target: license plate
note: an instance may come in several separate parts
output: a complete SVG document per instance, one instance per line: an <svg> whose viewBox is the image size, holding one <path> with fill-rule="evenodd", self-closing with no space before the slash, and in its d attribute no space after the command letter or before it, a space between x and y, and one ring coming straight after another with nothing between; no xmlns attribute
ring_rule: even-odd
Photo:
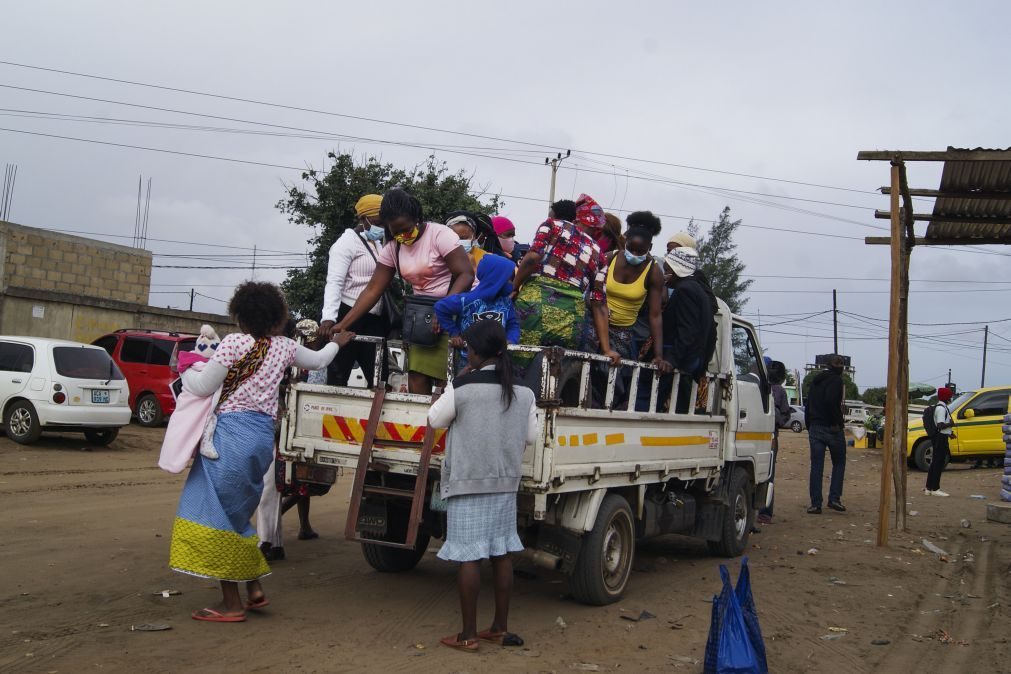
<svg viewBox="0 0 1011 674"><path fill-rule="evenodd" d="M110 403L110 391L106 390L91 390L91 402L94 404L106 404Z"/></svg>

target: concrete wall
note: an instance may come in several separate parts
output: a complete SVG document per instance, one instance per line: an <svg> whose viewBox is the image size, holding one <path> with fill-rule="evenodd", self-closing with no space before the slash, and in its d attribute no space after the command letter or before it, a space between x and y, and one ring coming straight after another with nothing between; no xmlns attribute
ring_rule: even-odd
<svg viewBox="0 0 1011 674"><path fill-rule="evenodd" d="M4 288L13 287L58 292L146 305L149 297L152 257L149 251L0 221L0 257L3 261L2 282Z"/></svg>
<svg viewBox="0 0 1011 674"><path fill-rule="evenodd" d="M158 308L60 293L20 288L8 288L0 304L0 335L47 337L72 340L86 343L120 328L142 328L181 332L197 333L203 323L211 324L221 337L237 330L229 317L218 315Z"/></svg>

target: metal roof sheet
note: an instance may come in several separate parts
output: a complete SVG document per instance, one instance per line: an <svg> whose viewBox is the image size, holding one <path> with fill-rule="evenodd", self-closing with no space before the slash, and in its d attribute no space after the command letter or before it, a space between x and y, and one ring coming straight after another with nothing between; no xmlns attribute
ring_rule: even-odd
<svg viewBox="0 0 1011 674"><path fill-rule="evenodd" d="M945 160L938 190L943 194L935 199L933 215L940 218L931 221L926 230L926 238L967 240L983 238L991 239L1002 238L1011 244L1011 161L967 161ZM972 193L986 193L993 198L977 198L963 196ZM963 218L985 219L991 222L958 222ZM1004 150L976 148L974 152L1008 152ZM947 151L966 151L950 147ZM953 196L943 196L948 192Z"/></svg>

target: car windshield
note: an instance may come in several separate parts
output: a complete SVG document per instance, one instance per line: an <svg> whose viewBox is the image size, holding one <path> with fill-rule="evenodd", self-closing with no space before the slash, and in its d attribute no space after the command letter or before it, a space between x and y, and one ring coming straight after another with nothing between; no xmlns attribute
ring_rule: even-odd
<svg viewBox="0 0 1011 674"><path fill-rule="evenodd" d="M975 393L975 391L964 391L948 404L949 409L954 410L970 399Z"/></svg>
<svg viewBox="0 0 1011 674"><path fill-rule="evenodd" d="M53 348L53 359L57 373L63 376L80 379L111 380L123 380L123 375L105 350L100 348L60 346Z"/></svg>

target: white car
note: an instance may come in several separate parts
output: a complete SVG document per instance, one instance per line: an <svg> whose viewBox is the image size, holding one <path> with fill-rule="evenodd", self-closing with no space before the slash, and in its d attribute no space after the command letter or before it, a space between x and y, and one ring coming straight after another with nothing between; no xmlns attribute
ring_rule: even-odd
<svg viewBox="0 0 1011 674"><path fill-rule="evenodd" d="M130 423L129 390L125 378L107 352L103 348L70 341L30 337L5 337L0 337L0 401L4 431L9 439L21 444L29 444L37 441L43 431L72 431L83 432L88 442L95 445L107 445L115 439L120 428Z"/></svg>
<svg viewBox="0 0 1011 674"><path fill-rule="evenodd" d="M788 425L791 430L796 433L802 432L805 428L805 409L803 406L791 405L792 413Z"/></svg>

